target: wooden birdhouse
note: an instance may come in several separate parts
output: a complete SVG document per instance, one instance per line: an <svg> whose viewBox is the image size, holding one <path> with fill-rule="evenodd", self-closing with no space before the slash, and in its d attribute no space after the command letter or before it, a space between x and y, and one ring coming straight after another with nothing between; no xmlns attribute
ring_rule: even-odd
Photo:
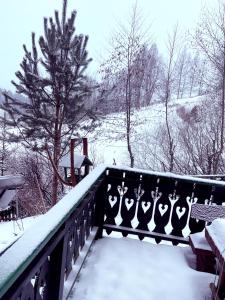
<svg viewBox="0 0 225 300"><path fill-rule="evenodd" d="M74 141L76 140L71 140L71 146L70 153L62 157L59 163L60 167L64 168L64 175L65 181L74 185L83 179L89 172L90 166L94 165L93 164L88 157L88 149L87 138L83 138L82 140L83 144L83 154L81 155L75 153L74 146Z"/></svg>

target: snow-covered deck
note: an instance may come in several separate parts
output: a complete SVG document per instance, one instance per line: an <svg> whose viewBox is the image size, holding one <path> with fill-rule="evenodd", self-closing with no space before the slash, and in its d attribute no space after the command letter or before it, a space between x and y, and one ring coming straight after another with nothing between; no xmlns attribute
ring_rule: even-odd
<svg viewBox="0 0 225 300"><path fill-rule="evenodd" d="M73 289L69 299L74 300L135 300L139 299L144 300L166 299L171 300L201 300L210 299L211 292L209 288L209 283L214 281L216 275L194 271L195 257L192 253L190 247L180 247L165 245L155 245L150 243L128 238L104 238L97 241L94 245L90 255L87 258L85 266L82 270L78 281Z"/></svg>
<svg viewBox="0 0 225 300"><path fill-rule="evenodd" d="M35 224L26 231L0 258L0 296L1 300L18 299L66 299L70 295L71 299L87 300L116 299L133 299L137 300L154 299L180 299L197 300L211 298L209 283L214 281L215 277L209 274L196 271L190 266L190 248L178 247L166 245L156 245L136 240L130 240L125 238L115 239L113 235L117 232L121 236L134 235L141 240L151 237L159 244L164 240L169 241L175 245L188 242L189 234L202 231L205 227L205 221L192 216L192 206L197 204L205 206L210 204L222 206L225 202L225 183L165 173L150 172L134 169L102 166L97 168L87 176L59 202L44 215L40 216ZM96 237L98 239L94 246L91 255L85 260L87 253ZM216 284L221 296L225 290L225 280L223 284ZM74 284L73 295L69 294ZM102 237L106 233L110 238Z"/></svg>

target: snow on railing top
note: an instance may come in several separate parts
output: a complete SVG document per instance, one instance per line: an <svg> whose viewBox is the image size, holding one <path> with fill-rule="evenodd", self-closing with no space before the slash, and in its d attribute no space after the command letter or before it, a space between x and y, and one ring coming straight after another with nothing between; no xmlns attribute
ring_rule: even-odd
<svg viewBox="0 0 225 300"><path fill-rule="evenodd" d="M59 202L44 215L40 217L34 225L30 227L16 243L0 257L0 298L16 279L22 273L32 260L43 248L60 227L66 219L85 196L96 181L105 171L106 167L102 166L96 168L86 177Z"/></svg>
<svg viewBox="0 0 225 300"><path fill-rule="evenodd" d="M172 178L180 180L188 181L192 181L201 183L210 184L210 185L215 184L218 186L225 186L225 182L220 181L211 179L201 178L191 175L181 175L169 172L164 172L150 171L136 168L132 168L124 166L117 166L111 165L113 166L108 166L108 168L117 170L134 172L137 173L150 175L167 178Z"/></svg>

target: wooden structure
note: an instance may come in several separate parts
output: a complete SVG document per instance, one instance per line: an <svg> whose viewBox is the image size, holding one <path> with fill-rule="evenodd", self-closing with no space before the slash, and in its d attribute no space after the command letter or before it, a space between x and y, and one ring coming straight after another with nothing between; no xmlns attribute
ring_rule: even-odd
<svg viewBox="0 0 225 300"><path fill-rule="evenodd" d="M210 227L207 227L205 232L206 238L211 248L213 253L217 259L217 268L218 280L210 285L212 291L213 297L214 300L221 300L225 299L225 221L222 228L221 228L220 224L213 224L211 225L215 228L214 229L213 231ZM222 238L221 240L221 236L222 234ZM214 234L217 233L218 231L218 234Z"/></svg>
<svg viewBox="0 0 225 300"><path fill-rule="evenodd" d="M203 272L216 273L216 264L215 255L212 249L211 245L206 238L207 232L207 226L206 229L206 234L203 232L190 235L189 240L193 251L196 255L197 259L197 270ZM207 224L211 224L211 222L218 218L225 218L225 206L217 205L213 205L208 201L205 202L212 205L205 205L196 203L192 205L191 216L196 219L205 221Z"/></svg>
<svg viewBox="0 0 225 300"><path fill-rule="evenodd" d="M87 165L88 167L92 166L92 163L87 156L83 155L79 155L74 153L74 168L76 180L76 183L80 182L88 173L89 171L89 169L87 169ZM60 167L63 167L64 171L64 177L67 182L70 182L71 180L71 169L70 154L63 156L59 164Z"/></svg>
<svg viewBox="0 0 225 300"><path fill-rule="evenodd" d="M207 206L211 204L220 205L225 202L225 182L221 182L163 173L149 172L142 170L101 166L95 169L87 176L77 186L43 216L30 231L26 231L20 239L0 257L0 296L1 300L28 299L67 299L74 284L94 239L102 237L103 230L109 235L114 231L120 232L123 237L131 233L137 236L141 240L145 237L153 237L158 244L163 240L167 240L176 245L180 243L189 243L188 236L193 233L200 232L205 228L206 221L191 217L192 206L197 203ZM19 252L18 249L25 249Z"/></svg>
<svg viewBox="0 0 225 300"><path fill-rule="evenodd" d="M196 269L201 272L206 272L215 274L216 269L215 264L216 264L214 252L213 254L212 250L205 237L205 232L200 232L202 233L196 233L192 235L189 236L190 245L194 254L196 255Z"/></svg>
<svg viewBox="0 0 225 300"><path fill-rule="evenodd" d="M17 218L18 214L18 210L16 206L17 205L12 205L12 201L15 195L16 191L17 188L21 187L21 186L24 182L23 177L18 175L14 176L9 175L7 176L0 176L0 222L3 221L7 221L14 220Z"/></svg>
<svg viewBox="0 0 225 300"><path fill-rule="evenodd" d="M76 139L71 139L70 149L70 153L62 157L59 163L59 167L63 167L64 171L64 177L65 181L74 186L79 182L89 173L90 167L94 164L89 160L88 155L88 145L87 138L83 138L82 140L83 144L83 155L76 154L74 148Z"/></svg>

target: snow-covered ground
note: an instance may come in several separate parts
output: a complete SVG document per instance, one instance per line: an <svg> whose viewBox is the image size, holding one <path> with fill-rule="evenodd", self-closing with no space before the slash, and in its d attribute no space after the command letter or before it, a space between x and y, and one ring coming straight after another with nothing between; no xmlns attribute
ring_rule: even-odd
<svg viewBox="0 0 225 300"><path fill-rule="evenodd" d="M91 159L98 164L98 163L113 164L115 160L117 165L129 165L128 150L127 152L126 138L125 113L112 113L99 120L99 125L92 134L89 134L90 148L89 154ZM155 134L159 128L165 121L165 104L161 103L155 103L148 107L146 107L134 112L132 116L132 123L131 130L132 128L131 141L133 145L142 140L147 139L145 136L151 136ZM202 95L198 97L172 100L169 104L169 120L173 122L173 125L177 120L181 120L178 114L178 110L183 107L187 110L191 110L195 106L201 104L204 98Z"/></svg>
<svg viewBox="0 0 225 300"><path fill-rule="evenodd" d="M95 243L90 256L88 258L85 266L82 270L79 279L71 293L70 300L116 300L187 300L202 300L211 299L209 284L215 280L215 276L211 274L199 272L194 270L195 260L190 247L179 247L164 245L156 245L127 238L103 238Z"/></svg>
<svg viewBox="0 0 225 300"><path fill-rule="evenodd" d="M17 221L0 222L0 254L10 245L18 239L30 226L34 224L34 222L39 218L37 217L26 217L28 218L20 219Z"/></svg>

